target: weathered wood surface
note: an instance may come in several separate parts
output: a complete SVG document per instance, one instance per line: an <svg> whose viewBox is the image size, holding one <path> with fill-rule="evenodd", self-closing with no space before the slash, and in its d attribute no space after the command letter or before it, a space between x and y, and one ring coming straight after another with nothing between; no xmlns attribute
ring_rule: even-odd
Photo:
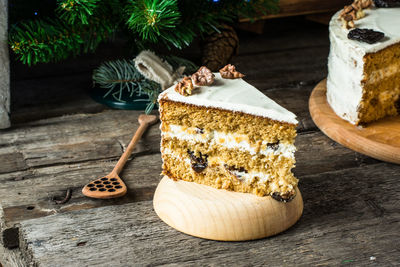
<svg viewBox="0 0 400 267"><path fill-rule="evenodd" d="M397 245L399 221L399 180L400 166L383 163L345 148L323 135L313 123L308 112L308 99L314 85L326 76L326 59L329 49L328 32L326 27L298 18L265 21L266 34L254 36L242 32L240 54L233 59L239 70L246 73L246 79L279 103L298 115L299 122L295 174L299 179L305 205L304 215L295 227L278 236L253 242L237 243L220 243L193 238L174 231L160 221L153 212L151 200L160 177L161 166L158 125L151 127L134 152L132 161L128 162L122 176L128 187L128 194L119 200L96 200L85 198L80 191L83 185L111 170L138 126L137 119L140 112L111 110L93 101L84 93L90 83L90 69L97 61L84 57L83 72L76 71L80 65L72 60L65 66L66 74L57 73L64 68L51 65L47 71L44 65L38 66L30 72L20 66L13 75L12 128L0 131L0 223L2 238L10 246L18 246L18 232L22 241L20 249L0 250L0 262L6 266L18 266L15 262L36 263L44 266L62 263L73 265L82 260L81 266L98 264L110 265L110 259L117 259L117 265L197 264L204 265L223 263L229 264L312 265L337 265L346 263L361 266L375 265L390 266L400 262ZM54 197L63 197L68 188L72 188L72 198L65 204L60 205L53 202Z"/></svg>
<svg viewBox="0 0 400 267"><path fill-rule="evenodd" d="M400 177L398 166L382 163L377 165L324 173L323 177L319 175L304 176L300 188L304 193L305 212L298 223L287 231L275 237L248 242L219 242L200 239L177 232L159 220L153 210L151 201L74 212L21 222L21 245L27 258L44 266L53 266L60 262L65 266L106 266L112 263L119 265L206 264L223 264L289 266L299 265L304 266L334 266L347 263L359 266L395 266L400 260L398 247L393 246L393 241L400 239L399 226L400 215L399 211L400 191L396 185Z"/></svg>
<svg viewBox="0 0 400 267"><path fill-rule="evenodd" d="M8 29L8 11L7 0L0 0L0 129L6 128L10 126L10 121L9 117L10 109L10 75L9 60L7 39Z"/></svg>

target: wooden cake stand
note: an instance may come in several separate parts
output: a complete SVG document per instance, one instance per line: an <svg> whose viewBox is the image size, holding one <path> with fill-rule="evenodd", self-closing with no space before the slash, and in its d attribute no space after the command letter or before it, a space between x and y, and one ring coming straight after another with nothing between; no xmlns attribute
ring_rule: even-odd
<svg viewBox="0 0 400 267"><path fill-rule="evenodd" d="M337 116L331 108L326 99L326 79L318 84L314 89L309 100L309 108L311 116L313 120L320 130L330 138L346 147L358 152L380 160L400 164L400 116L394 117L388 117L375 122L371 123L364 127L358 127L353 125Z"/></svg>
<svg viewBox="0 0 400 267"><path fill-rule="evenodd" d="M297 195L293 200L287 203L279 202L269 197L261 197L251 194L240 193L223 190L180 180L175 182L167 177L163 177L158 186L155 193L153 202L155 211L160 218L166 223L177 230L193 236L214 240L227 241L239 241L257 239L266 237L277 234L287 229L296 223L299 219L303 210L303 200L300 192L297 188Z"/></svg>

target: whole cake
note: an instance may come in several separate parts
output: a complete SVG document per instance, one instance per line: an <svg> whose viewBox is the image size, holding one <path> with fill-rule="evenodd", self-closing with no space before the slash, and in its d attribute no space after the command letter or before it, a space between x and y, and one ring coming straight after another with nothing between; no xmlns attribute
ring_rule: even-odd
<svg viewBox="0 0 400 267"><path fill-rule="evenodd" d="M328 62L327 99L330 105L337 115L355 125L365 124L387 116L400 115L400 0L380 0L376 1L364 0L356 0L351 6L347 6L332 17L329 28L331 47Z"/></svg>
<svg viewBox="0 0 400 267"><path fill-rule="evenodd" d="M298 181L294 176L291 171L295 163L294 153L296 149L294 144L297 124L295 115L277 104L255 88L242 79L243 75L236 71L233 65L228 65L217 73L213 73L204 67L190 77L185 77L181 82L161 93L158 99L161 123L161 149L163 164L163 174L174 180L183 180L207 185L216 188L255 194L261 196L271 195L276 199L282 201L290 201L295 195L295 190Z"/></svg>

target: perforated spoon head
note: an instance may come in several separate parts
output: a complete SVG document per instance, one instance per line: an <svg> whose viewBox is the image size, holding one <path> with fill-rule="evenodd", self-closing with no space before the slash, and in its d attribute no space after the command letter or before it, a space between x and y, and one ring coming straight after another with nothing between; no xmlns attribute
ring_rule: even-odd
<svg viewBox="0 0 400 267"><path fill-rule="evenodd" d="M124 196L127 192L127 188L125 184L121 178L117 175L112 175L110 174L106 176L93 181L83 187L82 192L85 196L93 198L104 199L114 198Z"/></svg>

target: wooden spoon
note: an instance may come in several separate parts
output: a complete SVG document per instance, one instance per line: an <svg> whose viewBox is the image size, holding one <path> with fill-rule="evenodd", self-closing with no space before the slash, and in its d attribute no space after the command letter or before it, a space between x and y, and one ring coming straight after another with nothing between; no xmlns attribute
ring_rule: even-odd
<svg viewBox="0 0 400 267"><path fill-rule="evenodd" d="M113 170L107 175L103 177L93 181L83 187L82 192L85 196L95 198L106 199L119 197L125 195L127 191L127 188L125 184L119 176L119 174L122 170L125 164L129 158L135 146L147 128L149 126L153 124L157 121L157 116L153 115L146 115L142 114L144 115L140 115L138 119L140 126L134 135L127 148L120 158Z"/></svg>

